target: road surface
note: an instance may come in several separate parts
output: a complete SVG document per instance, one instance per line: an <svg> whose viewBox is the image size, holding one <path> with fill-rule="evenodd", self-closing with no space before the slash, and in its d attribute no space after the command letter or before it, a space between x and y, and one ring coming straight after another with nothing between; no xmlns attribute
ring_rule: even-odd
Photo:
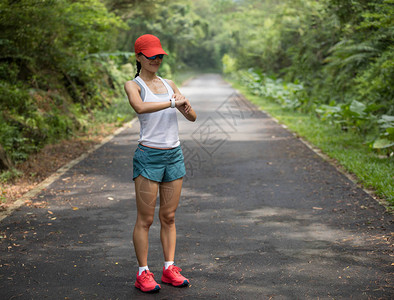
<svg viewBox="0 0 394 300"><path fill-rule="evenodd" d="M159 293L147 295L134 288L137 265L132 242L132 231L136 216L134 186L132 182L132 158L139 132L138 121L72 168L33 199L32 205L22 207L1 222L0 299L252 299L389 299L393 296L390 235L393 231L392 219L376 201L306 146L298 139L236 93L219 75L207 74L194 79L180 89L191 101L199 117L195 123L188 122L179 114L179 127L187 171L180 205L177 212L177 245L176 262L191 281L191 287L179 289L164 285ZM159 234L158 213L150 232L149 266L159 282L163 263Z"/></svg>

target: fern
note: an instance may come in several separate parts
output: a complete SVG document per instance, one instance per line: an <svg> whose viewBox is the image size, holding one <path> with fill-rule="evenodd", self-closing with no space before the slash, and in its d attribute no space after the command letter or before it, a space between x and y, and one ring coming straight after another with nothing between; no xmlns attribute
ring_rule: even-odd
<svg viewBox="0 0 394 300"><path fill-rule="evenodd" d="M340 41L340 42L333 46L330 50L331 55L324 61L328 63L328 68L335 68L337 67L342 68L351 65L351 67L358 67L361 63L366 62L370 59L377 56L381 52L376 48L375 48L372 42L368 41L357 44L355 41L349 40Z"/></svg>

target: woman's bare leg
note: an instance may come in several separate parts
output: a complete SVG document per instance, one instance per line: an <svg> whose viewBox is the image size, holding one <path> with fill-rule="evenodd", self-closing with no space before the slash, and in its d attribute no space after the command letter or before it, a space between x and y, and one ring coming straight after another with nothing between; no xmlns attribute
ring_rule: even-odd
<svg viewBox="0 0 394 300"><path fill-rule="evenodd" d="M156 202L157 195L159 183L145 178L140 175L135 180L136 201L137 205L137 218L134 229L133 236L133 241L136 254L138 262L140 267L147 266L148 248L149 244L148 239L149 228L153 222Z"/></svg>
<svg viewBox="0 0 394 300"><path fill-rule="evenodd" d="M159 187L160 193L160 205L159 216L161 224L161 229L160 233L164 256L165 261L174 261L176 244L176 236L175 217L175 213L179 203L180 197L183 180L182 178L169 182L162 182Z"/></svg>

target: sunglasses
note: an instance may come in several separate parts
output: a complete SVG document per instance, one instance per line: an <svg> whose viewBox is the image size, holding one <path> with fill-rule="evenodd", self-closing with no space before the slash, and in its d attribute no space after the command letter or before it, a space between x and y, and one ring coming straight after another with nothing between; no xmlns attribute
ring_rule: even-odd
<svg viewBox="0 0 394 300"><path fill-rule="evenodd" d="M160 54L149 57L148 57L141 53L143 55L149 60L153 60L157 58L158 56L159 59L163 59L164 55L165 54Z"/></svg>

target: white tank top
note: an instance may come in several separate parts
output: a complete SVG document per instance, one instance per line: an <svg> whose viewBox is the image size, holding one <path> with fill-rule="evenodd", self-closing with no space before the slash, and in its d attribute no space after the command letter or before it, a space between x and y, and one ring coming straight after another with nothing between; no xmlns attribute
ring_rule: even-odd
<svg viewBox="0 0 394 300"><path fill-rule="evenodd" d="M158 148L174 148L180 145L178 133L178 125L176 113L176 108L168 108L155 112L151 113L137 114L140 124L140 137L138 142L146 146ZM174 93L170 85L160 77L159 78L163 83L168 91L168 95L155 95L148 87L142 79L138 76L134 80L144 89L145 93L141 93L143 102L169 102Z"/></svg>

